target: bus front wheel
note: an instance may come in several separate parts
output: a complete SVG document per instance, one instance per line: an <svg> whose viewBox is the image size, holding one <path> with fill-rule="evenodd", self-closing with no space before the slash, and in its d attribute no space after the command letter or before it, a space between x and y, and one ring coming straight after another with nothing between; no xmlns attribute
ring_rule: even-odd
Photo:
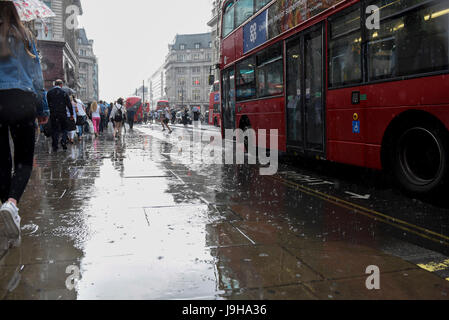
<svg viewBox="0 0 449 320"><path fill-rule="evenodd" d="M413 125L403 130L396 142L394 154L395 172L396 177L399 183L405 190L414 194L422 195L437 191L444 185L448 176L449 166L447 133L444 129L431 126Z"/></svg>

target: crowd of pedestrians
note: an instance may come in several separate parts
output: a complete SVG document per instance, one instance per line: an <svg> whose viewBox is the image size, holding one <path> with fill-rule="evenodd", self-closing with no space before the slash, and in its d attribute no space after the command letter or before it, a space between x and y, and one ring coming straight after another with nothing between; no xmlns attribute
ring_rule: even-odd
<svg viewBox="0 0 449 320"><path fill-rule="evenodd" d="M63 80L57 79L49 90L45 91L41 64L35 36L21 21L12 1L0 1L0 171L0 237L6 237L14 245L20 238L20 227L19 204L32 172L36 136L42 134L51 139L52 154L57 154L60 148L67 150L69 144L79 143L88 133L97 138L112 125L114 139L122 137L122 131L126 131L125 123L129 123L129 129L133 129L136 113L139 121L150 122L156 121L160 123L163 131L173 132L170 123L177 123L177 112L167 107L154 111L146 110L140 113L132 107L127 110L123 97L112 103L101 101L95 101L85 104L76 93L65 85ZM182 118L187 125L188 112L185 108ZM194 111L195 120L199 117ZM11 139L13 148L9 147Z"/></svg>

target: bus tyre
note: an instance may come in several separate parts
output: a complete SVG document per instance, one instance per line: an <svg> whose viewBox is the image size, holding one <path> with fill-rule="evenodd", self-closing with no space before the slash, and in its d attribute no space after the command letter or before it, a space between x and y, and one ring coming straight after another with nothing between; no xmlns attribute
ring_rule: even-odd
<svg viewBox="0 0 449 320"><path fill-rule="evenodd" d="M447 181L449 168L448 167L448 144L447 133L444 129L429 125L412 125L402 131L397 140L394 151L394 156L395 172L396 178L400 185L405 191L418 195L424 195L439 191Z"/></svg>

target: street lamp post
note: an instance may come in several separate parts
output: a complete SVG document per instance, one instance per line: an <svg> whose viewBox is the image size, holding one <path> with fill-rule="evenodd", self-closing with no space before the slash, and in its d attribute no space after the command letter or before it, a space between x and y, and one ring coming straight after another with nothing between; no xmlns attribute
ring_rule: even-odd
<svg viewBox="0 0 449 320"><path fill-rule="evenodd" d="M184 89L185 88L181 87L181 94L182 100L181 109L185 108L184 107Z"/></svg>

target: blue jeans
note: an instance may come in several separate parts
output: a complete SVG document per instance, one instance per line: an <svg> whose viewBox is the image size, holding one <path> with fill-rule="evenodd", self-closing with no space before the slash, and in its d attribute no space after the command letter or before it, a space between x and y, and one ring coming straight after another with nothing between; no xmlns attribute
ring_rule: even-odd
<svg viewBox="0 0 449 320"><path fill-rule="evenodd" d="M77 125L77 132L79 137L81 137L84 133L84 123L83 125ZM85 124L85 122L87 118L86 116L82 116L84 122Z"/></svg>

